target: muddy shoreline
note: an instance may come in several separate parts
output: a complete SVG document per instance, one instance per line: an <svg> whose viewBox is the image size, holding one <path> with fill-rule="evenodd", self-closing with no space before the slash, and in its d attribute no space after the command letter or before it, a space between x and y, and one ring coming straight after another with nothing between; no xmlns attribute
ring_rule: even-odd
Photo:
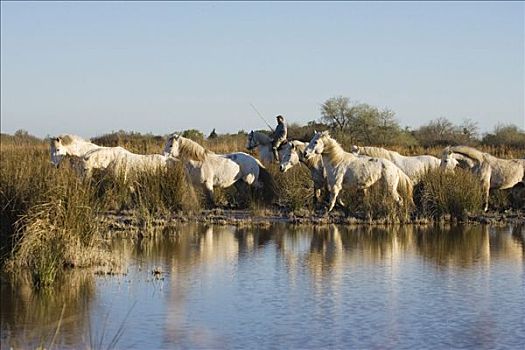
<svg viewBox="0 0 525 350"><path fill-rule="evenodd" d="M326 225L330 224L347 225L422 225L445 224L470 224L474 225L483 224L503 226L510 224L525 224L525 210L510 210L502 212L493 211L480 214L472 214L460 219L447 215L440 218L414 217L406 221L394 221L387 219L372 219L364 217L348 216L341 212L333 212L328 215L304 210L288 212L281 210L263 210L259 211L228 209L214 209L210 210L203 210L197 213L174 213L168 217L143 218L132 211L114 212L108 212L100 216L100 220L110 236L119 235L127 236L132 235L147 236L149 232L154 232L180 224L187 223L242 226L267 226L277 223L304 225Z"/></svg>

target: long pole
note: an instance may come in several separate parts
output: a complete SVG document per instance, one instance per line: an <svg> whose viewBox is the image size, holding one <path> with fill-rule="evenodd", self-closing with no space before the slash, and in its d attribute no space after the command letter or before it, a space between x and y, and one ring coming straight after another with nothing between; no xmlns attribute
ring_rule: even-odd
<svg viewBox="0 0 525 350"><path fill-rule="evenodd" d="M274 130L262 115L251 102L250 105L258 115L264 122L268 128L270 128L271 131L274 132Z"/></svg>

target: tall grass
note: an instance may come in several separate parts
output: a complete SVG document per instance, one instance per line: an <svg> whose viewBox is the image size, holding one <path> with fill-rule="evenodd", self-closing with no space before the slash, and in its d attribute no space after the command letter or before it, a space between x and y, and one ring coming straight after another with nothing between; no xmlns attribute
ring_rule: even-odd
<svg viewBox="0 0 525 350"><path fill-rule="evenodd" d="M420 214L436 218L440 218L447 214L460 219L465 219L468 213L480 212L483 200L483 196L479 179L469 172L458 167L454 172L446 171L439 169L427 172L423 176L416 190L416 202L420 204Z"/></svg>
<svg viewBox="0 0 525 350"><path fill-rule="evenodd" d="M154 218L161 216L167 216L176 211L189 212L198 208L198 204L185 180L184 172L180 163L167 170L160 170L152 174L138 174L125 181L121 175L98 174L91 179L80 179L67 162L57 170L50 165L47 145L43 144L31 147L12 144L6 145L2 144L1 152L0 189L0 213L2 224L1 264L7 271L16 272L23 269L31 272L33 282L36 287L44 287L53 283L65 267L97 265L113 263L104 250L104 242L100 233L106 228L101 226L100 215L111 210L119 212L124 209L132 210L146 232Z"/></svg>
<svg viewBox="0 0 525 350"><path fill-rule="evenodd" d="M25 268L31 272L33 282L38 288L50 285L65 266L85 266L99 260L99 230L97 214L99 205L96 198L94 189L86 183L79 181L74 172L66 168L58 172L49 165L45 149L38 148L29 152L25 148L12 147L2 148L2 169L0 175L0 200L2 207L1 217L10 224L2 233L6 246L12 248L11 252L4 252L4 259L8 270L14 271Z"/></svg>

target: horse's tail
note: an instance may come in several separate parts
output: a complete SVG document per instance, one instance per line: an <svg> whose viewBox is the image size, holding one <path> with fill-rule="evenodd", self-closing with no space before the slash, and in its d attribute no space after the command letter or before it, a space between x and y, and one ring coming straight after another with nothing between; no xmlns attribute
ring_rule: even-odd
<svg viewBox="0 0 525 350"><path fill-rule="evenodd" d="M414 188L413 182L402 170L398 168L399 182L398 187L401 186L406 192L407 197L409 200L410 205L414 205L413 198L413 186Z"/></svg>
<svg viewBox="0 0 525 350"><path fill-rule="evenodd" d="M262 197L263 201L267 204L271 204L274 199L276 198L277 194L277 186L273 177L270 173L261 163L259 166L259 176L258 180L262 183Z"/></svg>

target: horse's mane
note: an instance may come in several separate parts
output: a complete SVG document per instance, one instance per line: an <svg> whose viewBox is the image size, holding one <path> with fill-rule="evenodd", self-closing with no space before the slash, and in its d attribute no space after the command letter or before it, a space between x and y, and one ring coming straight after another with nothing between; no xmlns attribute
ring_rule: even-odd
<svg viewBox="0 0 525 350"><path fill-rule="evenodd" d="M61 142L64 145L68 145L74 142L81 142L90 143L90 141L87 141L81 137L73 134L62 134L57 137ZM52 144L55 140L55 138L51 138L51 142Z"/></svg>
<svg viewBox="0 0 525 350"><path fill-rule="evenodd" d="M321 162L322 164L322 156L320 155L315 155L308 159L307 160L304 156L304 152L308 145L308 142L306 142L299 140L291 140L293 141L289 141L289 143L294 145L299 156L300 161L304 163L307 167L312 167L319 168L320 164Z"/></svg>
<svg viewBox="0 0 525 350"><path fill-rule="evenodd" d="M324 153L326 153L329 159L332 164L337 164L343 161L348 154L335 139L331 138L329 134L325 132L322 132L320 137L323 141L324 145Z"/></svg>
<svg viewBox="0 0 525 350"><path fill-rule="evenodd" d="M255 131L253 131L254 135L258 138L261 143L266 144L270 143L272 139L267 135L261 132Z"/></svg>
<svg viewBox="0 0 525 350"><path fill-rule="evenodd" d="M306 142L298 140L293 140L289 141L289 143L294 145L294 146L298 151L302 153L306 148L308 146L308 142Z"/></svg>
<svg viewBox="0 0 525 350"><path fill-rule="evenodd" d="M366 146L364 147L359 147L359 153L365 155L372 157L379 158L387 159L391 161L392 161L395 155L399 156L399 152L392 151L379 147L372 147Z"/></svg>
<svg viewBox="0 0 525 350"><path fill-rule="evenodd" d="M209 154L213 154L213 152L205 148L196 142L192 140L179 136L179 143L180 153L184 154L190 158L199 161L204 161Z"/></svg>
<svg viewBox="0 0 525 350"><path fill-rule="evenodd" d="M484 154L481 152L471 147L467 146L453 146L455 147L450 147L450 152L457 153L472 159L476 161L481 163L482 162L484 158Z"/></svg>

